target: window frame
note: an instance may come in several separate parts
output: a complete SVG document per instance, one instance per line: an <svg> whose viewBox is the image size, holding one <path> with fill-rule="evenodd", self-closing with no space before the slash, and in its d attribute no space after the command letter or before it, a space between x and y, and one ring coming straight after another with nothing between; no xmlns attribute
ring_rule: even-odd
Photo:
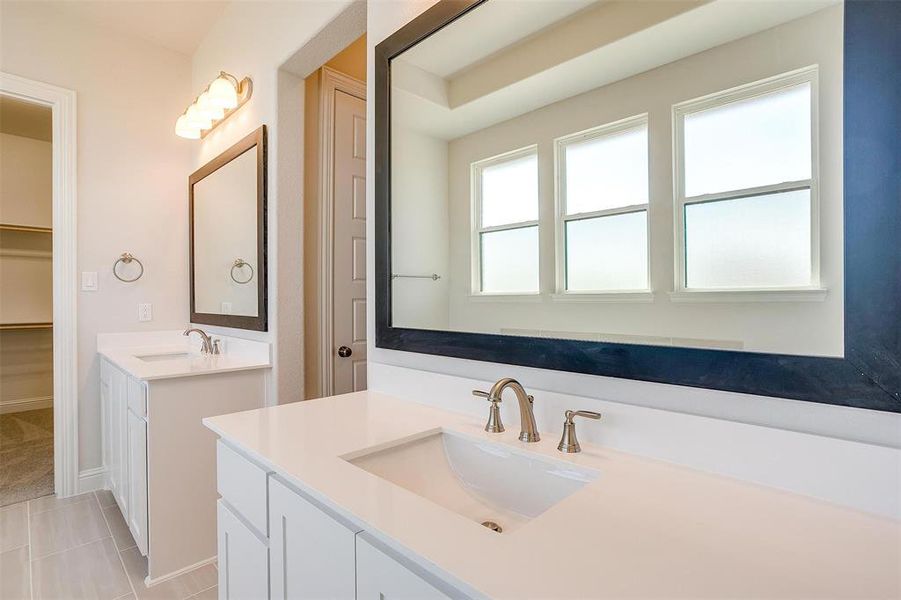
<svg viewBox="0 0 901 600"><path fill-rule="evenodd" d="M671 300L679 302L712 301L818 301L824 299L826 290L821 286L820 258L819 138L818 65L812 65L679 103L672 106L673 145L674 225L674 291L670 293ZM810 240L811 281L804 286L705 288L687 287L686 258L685 207L694 204L747 198L805 189L810 189ZM685 194L685 159L684 130L685 118L691 114L763 96L804 84L810 84L810 117L811 171L809 179L779 183L688 197Z"/></svg>
<svg viewBox="0 0 901 600"><path fill-rule="evenodd" d="M651 301L653 296L652 281L652 247L650 213L650 189L651 177L649 113L646 112L563 136L554 139L555 213L555 289L554 300L633 302ZM565 150L568 145L601 138L644 127L646 131L648 162L648 170L646 174L648 189L648 199L646 203L566 215L566 169ZM591 290L567 290L566 255L567 248L566 237L567 222L642 212L646 212L647 276L646 287L637 289Z"/></svg>
<svg viewBox="0 0 901 600"><path fill-rule="evenodd" d="M470 163L471 207L470 227L471 239L471 284L470 293L472 297L529 297L541 295L541 277L540 224L541 202L540 175L540 159L537 143L526 146ZM487 292L482 289L482 257L481 234L519 229L533 226L538 228L539 242L537 267L539 275L538 288L534 291L498 292ZM528 156L534 156L536 161L537 218L533 220L517 222L507 224L482 227L482 172L486 168Z"/></svg>

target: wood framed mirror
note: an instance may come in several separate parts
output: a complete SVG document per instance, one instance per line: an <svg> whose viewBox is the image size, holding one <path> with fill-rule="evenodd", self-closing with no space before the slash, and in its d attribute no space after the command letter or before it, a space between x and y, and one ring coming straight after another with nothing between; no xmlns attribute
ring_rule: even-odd
<svg viewBox="0 0 901 600"><path fill-rule="evenodd" d="M901 412L901 214L898 170L901 63L896 58L901 4L851 0L771 3L729 2L529 2L511 6L496 0L441 1L379 44L375 50L375 291L376 347L390 349L888 411ZM486 43L466 44L473 35Z"/></svg>
<svg viewBox="0 0 901 600"><path fill-rule="evenodd" d="M267 165L266 154L267 132L263 125L189 176L190 284L190 321L194 323L260 331L267 331Z"/></svg>

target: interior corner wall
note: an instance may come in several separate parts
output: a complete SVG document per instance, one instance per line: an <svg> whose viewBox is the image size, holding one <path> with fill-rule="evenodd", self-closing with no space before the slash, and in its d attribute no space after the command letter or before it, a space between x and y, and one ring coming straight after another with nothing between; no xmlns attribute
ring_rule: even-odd
<svg viewBox="0 0 901 600"><path fill-rule="evenodd" d="M191 89L180 98L181 110L223 70L241 78L249 75L254 85L252 98L234 114L194 146L191 170L197 169L261 125L268 125L267 188L268 224L268 332L259 332L204 326L210 331L272 343L273 366L267 389L268 405L303 399L303 278L302 187L303 163L302 133L303 95L302 79L282 68L303 46L347 8L351 1L323 1L305 2L234 2L229 5L204 38L192 58Z"/></svg>
<svg viewBox="0 0 901 600"><path fill-rule="evenodd" d="M319 195L320 163L319 134L320 114L319 99L321 70L317 70L304 80L304 179L303 183L304 211L304 389L305 400L322 396L320 332L321 294L320 267L321 255Z"/></svg>
<svg viewBox="0 0 901 600"><path fill-rule="evenodd" d="M604 402L655 408L678 413L760 426L760 432L770 428L794 432L799 436L810 434L860 442L869 450L901 447L901 415L890 413L769 397L548 370L375 348L375 302L368 306L369 334L368 358L370 388L423 402L421 391L426 375L443 374L453 376L441 380L464 382L460 389L479 381L489 383L505 375L518 378L531 390L565 395L572 409ZM399 0L391 2L371 2L368 6L367 41L369 48L368 97L375 98L373 48L379 43L432 5L430 0ZM450 391L450 385L430 386L430 401L452 410L468 410L473 401L465 394ZM368 272L368 296L374 299L374 220L370 219L367 232ZM374 214L374 165L369 163L367 175L367 214ZM837 472L830 474L819 469L814 473L794 471L795 478L833 478L833 483L840 484L840 476ZM374 103L370 102L368 108L368 153L372 157L374 148ZM874 477L890 478L901 486L897 469L895 473L878 473ZM741 449L745 458L754 456L754 448ZM895 462L901 470L901 453L895 452ZM848 469L867 468L865 460ZM550 426L559 429L559 422L551 419Z"/></svg>
<svg viewBox="0 0 901 600"><path fill-rule="evenodd" d="M81 23L73 24L70 17L61 16L50 2L3 2L0 6L0 68L4 72L74 90L77 96L77 270L99 273L99 290L78 293L77 347L79 466L82 473L102 467L99 365L96 354L97 333L172 329L183 326L188 316L188 284L186 179L191 143L173 135L173 120L182 112L190 91L190 58L120 33ZM146 273L137 283L123 284L112 276L112 264L122 252L130 252L143 261ZM137 321L137 303L153 303L153 321Z"/></svg>

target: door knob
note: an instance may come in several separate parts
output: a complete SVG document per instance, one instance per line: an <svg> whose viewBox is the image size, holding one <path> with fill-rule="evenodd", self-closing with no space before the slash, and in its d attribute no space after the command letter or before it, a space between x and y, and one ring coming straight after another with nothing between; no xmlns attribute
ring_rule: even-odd
<svg viewBox="0 0 901 600"><path fill-rule="evenodd" d="M352 354L352 349L349 347L345 346L341 346L338 350L338 356L342 358L346 358L351 356Z"/></svg>

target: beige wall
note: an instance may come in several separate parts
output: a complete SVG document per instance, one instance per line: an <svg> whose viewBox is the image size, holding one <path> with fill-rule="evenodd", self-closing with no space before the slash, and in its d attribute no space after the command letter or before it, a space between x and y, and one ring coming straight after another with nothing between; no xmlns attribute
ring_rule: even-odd
<svg viewBox="0 0 901 600"><path fill-rule="evenodd" d="M321 163L320 142L320 85L323 69L318 69L304 80L304 178L303 182L304 206L304 348L304 396L306 400L323 396L321 374L323 351L321 347L319 326L322 307L321 298L320 263L322 257L320 223L320 196L319 192ZM363 35L326 62L325 66L365 82L366 78L366 36Z"/></svg>
<svg viewBox="0 0 901 600"><path fill-rule="evenodd" d="M250 76L254 82L254 95L247 104L192 149L193 168L201 166L263 123L269 127L268 162L268 206L269 332L259 333L208 327L213 331L271 342L273 346L273 370L270 382L270 397L280 404L303 399L304 374L303 357L303 212L302 205L304 79L308 73L291 73L280 69L325 26L350 5L348 1L313 1L305 2L236 2L231 4L205 37L192 58L192 85L181 102L187 103L223 69L239 77Z"/></svg>
<svg viewBox="0 0 901 600"><path fill-rule="evenodd" d="M96 334L100 332L171 329L185 325L188 315L186 179L192 142L173 136L173 123L190 98L190 63L187 57L129 36L83 23L77 23L57 12L52 5L38 2L3 2L0 6L0 70L73 90L77 93L77 270L99 272L99 292L78 292L79 467L83 471L101 466L99 366L96 356ZM114 280L110 269L117 256L127 250L143 260L147 271L138 283L127 285ZM137 303L153 303L153 321L137 322Z"/></svg>
<svg viewBox="0 0 901 600"><path fill-rule="evenodd" d="M326 62L325 65L358 80L366 82L366 36L363 35Z"/></svg>

